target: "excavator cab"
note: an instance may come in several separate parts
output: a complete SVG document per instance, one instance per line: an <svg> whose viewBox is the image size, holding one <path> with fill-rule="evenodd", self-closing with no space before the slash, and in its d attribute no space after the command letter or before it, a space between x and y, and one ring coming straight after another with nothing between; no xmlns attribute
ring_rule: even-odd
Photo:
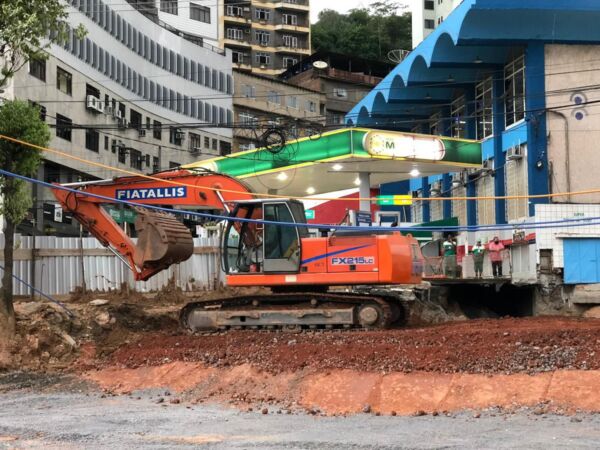
<svg viewBox="0 0 600 450"><path fill-rule="evenodd" d="M299 223L306 224L304 205L299 201L274 199L276 200L252 200L237 203L229 217L251 220L242 222L230 221L227 226L222 241L223 269L228 274L261 273L299 273L301 260L301 238L308 236L308 231L306 227L299 227L292 225ZM255 220L266 222L262 223L252 222ZM288 225L279 225L283 223Z"/></svg>

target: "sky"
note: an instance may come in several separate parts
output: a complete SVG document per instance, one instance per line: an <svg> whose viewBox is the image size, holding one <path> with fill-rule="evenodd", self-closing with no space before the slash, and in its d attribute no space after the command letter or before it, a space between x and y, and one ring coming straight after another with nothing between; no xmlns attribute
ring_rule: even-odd
<svg viewBox="0 0 600 450"><path fill-rule="evenodd" d="M324 9L332 9L344 13L351 9L359 7L368 7L369 5L378 0L313 0L310 2L311 8L311 23L315 23L317 21L318 13ZM401 0L397 3L406 5L410 4L410 0Z"/></svg>

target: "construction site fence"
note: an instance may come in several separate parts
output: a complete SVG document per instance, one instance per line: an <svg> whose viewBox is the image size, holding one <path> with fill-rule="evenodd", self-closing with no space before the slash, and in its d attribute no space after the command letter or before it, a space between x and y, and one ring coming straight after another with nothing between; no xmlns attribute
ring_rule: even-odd
<svg viewBox="0 0 600 450"><path fill-rule="evenodd" d="M36 237L15 235L14 275L23 281L14 280L13 291L15 295L31 295L31 286L49 295L67 295L84 287L89 291L107 292L120 289L124 284L140 292L149 292L158 291L172 283L185 291L212 290L224 283L224 275L220 266L218 238L194 238L194 254L185 262L172 266L144 282L136 282L129 267L108 249L104 247L94 238L75 238L40 236ZM4 249L4 235L0 233L0 248ZM4 267L3 255L0 253L0 265Z"/></svg>

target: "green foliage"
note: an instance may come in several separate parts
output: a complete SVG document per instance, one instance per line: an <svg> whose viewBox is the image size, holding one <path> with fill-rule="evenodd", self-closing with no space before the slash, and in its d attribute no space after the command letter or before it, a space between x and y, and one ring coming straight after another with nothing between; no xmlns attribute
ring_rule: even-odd
<svg viewBox="0 0 600 450"><path fill-rule="evenodd" d="M397 4L389 0L384 0L372 4L369 9L365 8L352 9L348 14L341 14L332 10L323 10L319 15L319 20L312 27L312 45L314 51L326 51L352 55L358 57L389 62L386 57L389 51L397 49L411 49L411 14L398 14L399 8Z"/></svg>
<svg viewBox="0 0 600 450"><path fill-rule="evenodd" d="M30 105L24 101L16 100L7 102L0 108L0 134L41 146L47 146L51 137L47 124L41 120L39 108ZM0 139L0 169L27 176L35 176L41 160L41 151L34 148L2 139ZM0 207L0 214L4 214L9 219L16 224L22 221L31 205L31 196L27 184L23 181L5 177L0 177L0 194L4 200Z"/></svg>
<svg viewBox="0 0 600 450"><path fill-rule="evenodd" d="M64 41L68 29L67 22L68 15L66 9L66 3L61 0L0 0L0 60L3 64L0 68L0 88L30 59L46 57L44 50L53 42L60 43ZM85 30L81 25L75 30L78 36L85 35Z"/></svg>

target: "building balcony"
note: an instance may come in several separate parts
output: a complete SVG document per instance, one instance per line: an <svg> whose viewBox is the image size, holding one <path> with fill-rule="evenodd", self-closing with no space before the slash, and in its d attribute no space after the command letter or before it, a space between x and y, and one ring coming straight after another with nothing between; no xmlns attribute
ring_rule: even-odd
<svg viewBox="0 0 600 450"><path fill-rule="evenodd" d="M227 23L239 24L246 25L250 25L252 24L252 20L250 17L225 15L223 20Z"/></svg>
<svg viewBox="0 0 600 450"><path fill-rule="evenodd" d="M228 38L224 38L226 39L223 39L223 45L233 47L239 47L247 49L249 49L252 47L251 43L247 40L244 39L240 40Z"/></svg>
<svg viewBox="0 0 600 450"><path fill-rule="evenodd" d="M235 69L249 71L253 70L252 69L252 65L250 61L242 60L244 61L232 62L232 67Z"/></svg>
<svg viewBox="0 0 600 450"><path fill-rule="evenodd" d="M304 47L289 47L282 44L279 45L275 47L275 48L277 52L282 53L286 53L301 54L310 55L312 51L308 48Z"/></svg>
<svg viewBox="0 0 600 450"><path fill-rule="evenodd" d="M310 6L304 2L300 0L296 2L284 1L280 1L273 4L274 9L283 9L299 11L306 12L310 12Z"/></svg>
<svg viewBox="0 0 600 450"><path fill-rule="evenodd" d="M296 25L280 24L276 24L273 28L277 31L286 31L298 33L310 33L310 27L307 25L302 24Z"/></svg>

